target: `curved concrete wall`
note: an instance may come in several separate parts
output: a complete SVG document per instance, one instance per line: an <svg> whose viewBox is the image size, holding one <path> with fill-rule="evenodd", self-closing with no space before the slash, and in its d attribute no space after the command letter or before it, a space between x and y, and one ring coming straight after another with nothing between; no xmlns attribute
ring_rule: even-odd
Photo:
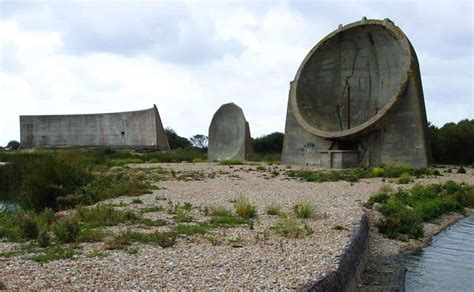
<svg viewBox="0 0 474 292"><path fill-rule="evenodd" d="M253 159L253 150L250 133L249 125L246 121L245 117L241 108L233 103L229 103L221 106L214 115L209 128L208 158L209 162L230 159L249 160Z"/></svg>
<svg viewBox="0 0 474 292"><path fill-rule="evenodd" d="M364 214L360 221L359 227L355 229L349 242L340 258L337 270L328 273L321 278L310 282L296 289L298 291L319 291L323 292L356 291L357 280L363 271L368 258L369 246L369 240L368 236L369 232L368 220L366 215Z"/></svg>
<svg viewBox="0 0 474 292"><path fill-rule="evenodd" d="M69 147L73 146L84 147L98 147L102 146L125 147L153 147L160 150L169 150L169 146L157 108L154 106L153 108L137 111L113 113L75 115L54 115L32 116L20 116L21 144L23 148L48 147Z"/></svg>
<svg viewBox="0 0 474 292"><path fill-rule="evenodd" d="M426 114L419 66L415 51L407 38L398 26L389 20L364 20L341 26L316 45L308 54L290 85L282 158L283 164L301 164L338 167L376 166L382 164L406 164L416 167L427 167L430 157L430 150Z"/></svg>

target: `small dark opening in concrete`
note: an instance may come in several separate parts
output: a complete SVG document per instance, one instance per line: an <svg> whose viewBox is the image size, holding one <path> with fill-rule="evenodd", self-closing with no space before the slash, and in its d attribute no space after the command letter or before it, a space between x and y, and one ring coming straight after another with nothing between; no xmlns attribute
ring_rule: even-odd
<svg viewBox="0 0 474 292"><path fill-rule="evenodd" d="M124 130L123 132L122 130L121 135L124 136L125 134Z"/></svg>

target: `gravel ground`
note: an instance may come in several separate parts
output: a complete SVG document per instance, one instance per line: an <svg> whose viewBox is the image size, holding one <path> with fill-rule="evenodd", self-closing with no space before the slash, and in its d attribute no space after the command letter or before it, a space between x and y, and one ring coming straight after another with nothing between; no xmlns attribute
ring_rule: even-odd
<svg viewBox="0 0 474 292"><path fill-rule="evenodd" d="M128 205L134 198L120 197L103 203L125 203L128 209L138 209L159 204L166 206L167 202L188 202L198 206L221 205L232 206L231 201L239 196L247 196L257 207L258 217L253 230L243 227L215 230L213 235L224 243L217 246L198 236L180 238L174 247L164 248L136 244L138 254L130 254L122 250L104 251L104 243L84 244L74 258L41 264L25 259L25 255L8 258L0 258L0 279L9 289L84 288L92 289L105 288L128 289L173 288L292 288L319 277L326 272L336 269L338 258L365 210L361 205L384 184L391 184L395 187L409 187L414 184L402 185L379 179L362 180L356 183L342 182L311 183L290 179L284 175L285 166L277 166L275 170L281 174L272 178L270 172L256 172L256 165L227 166L205 163L194 164L182 163L178 164L144 164L131 166L151 173L158 167L174 170L178 173L204 173L213 177L200 180L167 180L155 182L161 189L139 197L144 203L139 205ZM263 240L261 235L275 222L275 218L265 214L265 207L275 202L282 205L285 212L289 212L295 203L308 201L317 205L317 217L305 221L315 232L302 239L288 239L271 232ZM444 182L450 179L471 184L474 182L473 169L468 169L468 174L446 174L442 177L418 179L414 183ZM372 229L371 249L375 243L381 252L396 251L399 245L380 236L376 231ZM14 250L15 244L0 241L0 252ZM87 255L95 249L107 253L105 257L91 259ZM229 242L236 237L241 239L238 246ZM348 229L339 231L332 228L338 225ZM163 215L150 213L151 217L159 217ZM368 214L373 218L377 214Z"/></svg>

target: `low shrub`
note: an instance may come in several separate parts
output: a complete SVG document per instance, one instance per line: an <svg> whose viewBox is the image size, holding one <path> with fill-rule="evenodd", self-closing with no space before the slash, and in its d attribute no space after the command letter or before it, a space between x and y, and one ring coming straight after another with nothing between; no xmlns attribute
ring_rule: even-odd
<svg viewBox="0 0 474 292"><path fill-rule="evenodd" d="M202 225L186 224L178 224L173 230L178 234L182 234L190 236L197 234L199 234L201 235L206 233L207 232L207 228L206 227Z"/></svg>
<svg viewBox="0 0 474 292"><path fill-rule="evenodd" d="M35 214L31 212L27 213L20 213L20 215L18 215L18 221L17 219L18 226L20 229L21 234L21 238L23 238L29 240L35 239L38 237L39 233L39 229Z"/></svg>
<svg viewBox="0 0 474 292"><path fill-rule="evenodd" d="M43 230L41 230L38 235L37 240L39 246L44 248L49 246L51 242L51 237L48 232L49 231Z"/></svg>
<svg viewBox="0 0 474 292"><path fill-rule="evenodd" d="M369 202L378 202L381 204L376 208L385 217L378 221L376 225L381 233L385 234L389 237L403 239L406 237L411 238L418 238L423 236L423 222L429 221L449 212L464 212L464 207L469 207L474 206L474 187L461 185L452 181L449 181L444 184L417 185L409 190L400 190L394 193L380 192L369 199Z"/></svg>
<svg viewBox="0 0 474 292"><path fill-rule="evenodd" d="M137 195L149 192L151 185L145 182L143 175L131 174L121 171L108 171L106 166L107 156L99 151L60 150L30 153L20 152L4 154L0 152L0 160L10 162L0 168L0 200L9 201L16 201L23 209L39 211L45 208L51 208L55 210L71 208L80 204L88 205L101 200L118 196ZM115 156L120 154L111 154Z"/></svg>
<svg viewBox="0 0 474 292"><path fill-rule="evenodd" d="M462 165L456 172L456 173L461 174L466 174L466 171L464 167Z"/></svg>
<svg viewBox="0 0 474 292"><path fill-rule="evenodd" d="M73 257L75 253L74 249L69 247L64 247L57 245L43 249L39 254L38 254L30 258L32 260L39 263L46 263L52 261L64 259L68 259Z"/></svg>
<svg viewBox="0 0 474 292"><path fill-rule="evenodd" d="M293 206L293 211L295 215L297 218L306 219L310 218L314 216L315 209L316 209L314 205L308 202L301 202L303 203L298 203L294 205Z"/></svg>
<svg viewBox="0 0 474 292"><path fill-rule="evenodd" d="M250 201L245 197L241 196L235 201L234 205L235 211L237 215L243 218L254 218L257 216L256 207L250 203Z"/></svg>
<svg viewBox="0 0 474 292"><path fill-rule="evenodd" d="M398 183L401 184L407 184L413 181L410 175L411 174L406 173L402 173L404 174L401 174L398 180Z"/></svg>
<svg viewBox="0 0 474 292"><path fill-rule="evenodd" d="M177 234L174 232L162 232L146 233L142 233L130 231L125 232L120 234L114 237L113 241L120 243L121 247L129 245L132 242L136 242L140 243L160 246L164 248L173 246L176 242L176 238Z"/></svg>
<svg viewBox="0 0 474 292"><path fill-rule="evenodd" d="M71 243L76 242L80 231L80 228L79 221L74 218L64 218L57 222L57 224L54 228L53 230L56 237L56 240L61 243Z"/></svg>
<svg viewBox="0 0 474 292"><path fill-rule="evenodd" d="M282 214L282 206L278 204L272 204L268 206L267 206L266 210L266 214L269 215L271 215L278 216Z"/></svg>
<svg viewBox="0 0 474 292"><path fill-rule="evenodd" d="M312 231L310 227L296 218L290 217L288 218L279 218L278 222L271 226L270 229L274 230L278 234L288 238L302 238L312 233Z"/></svg>
<svg viewBox="0 0 474 292"><path fill-rule="evenodd" d="M229 159L227 160L222 160L217 163L220 165L244 165L245 163L244 161L240 160L233 159Z"/></svg>
<svg viewBox="0 0 474 292"><path fill-rule="evenodd" d="M99 205L95 207L81 207L76 210L75 218L79 221L83 222L87 226L92 228L104 226L112 226L128 222L134 223L139 221L139 217L135 213L131 211L124 211L115 209L112 207Z"/></svg>

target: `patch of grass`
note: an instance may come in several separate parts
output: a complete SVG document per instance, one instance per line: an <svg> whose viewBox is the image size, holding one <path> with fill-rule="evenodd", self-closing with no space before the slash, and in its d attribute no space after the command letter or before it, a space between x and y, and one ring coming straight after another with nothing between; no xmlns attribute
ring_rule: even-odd
<svg viewBox="0 0 474 292"><path fill-rule="evenodd" d="M228 208L220 205L221 206L212 206L208 207L206 216L207 215L214 216L229 216L229 217L233 216L233 212ZM205 212L206 214L206 211Z"/></svg>
<svg viewBox="0 0 474 292"><path fill-rule="evenodd" d="M247 197L241 196L239 197L238 197L234 203L234 206L236 214L242 218L254 218L257 216L256 207L250 203L250 202Z"/></svg>
<svg viewBox="0 0 474 292"><path fill-rule="evenodd" d="M156 219L154 220L146 218L141 218L138 222L143 225L146 226L151 226L156 227L163 226L167 225L167 222L165 220L161 219Z"/></svg>
<svg viewBox="0 0 474 292"><path fill-rule="evenodd" d="M7 288L5 284L1 281L0 282L0 290L6 290Z"/></svg>
<svg viewBox="0 0 474 292"><path fill-rule="evenodd" d="M182 234L190 236L197 234L199 234L201 235L206 233L207 231L207 227L203 225L185 224L178 224L173 230L178 234Z"/></svg>
<svg viewBox="0 0 474 292"><path fill-rule="evenodd" d="M286 218L281 217L277 222L269 228L273 230L278 234L287 238L302 238L312 233L311 228L300 220L292 217Z"/></svg>
<svg viewBox="0 0 474 292"><path fill-rule="evenodd" d="M39 263L46 263L52 261L72 258L74 256L75 252L74 248L68 247L64 247L59 245L55 245L44 249L38 254L30 258L32 260Z"/></svg>
<svg viewBox="0 0 474 292"><path fill-rule="evenodd" d="M76 238L77 242L101 242L103 241L105 237L105 233L99 228L94 228L86 227L80 229L79 233Z"/></svg>
<svg viewBox="0 0 474 292"><path fill-rule="evenodd" d="M64 218L57 222L57 223L53 230L57 241L61 243L71 243L76 242L80 232L80 227L79 222L77 219L73 218Z"/></svg>
<svg viewBox="0 0 474 292"><path fill-rule="evenodd" d="M129 173L131 170L110 170L107 164L111 157L116 158L123 158L124 152L119 152L111 154L105 154L103 150L44 150L31 153L24 152L6 153L0 153L0 160L10 162L0 168L0 200L10 201L15 200L25 210L31 210L40 211L45 208L51 208L55 210L72 208L78 204L88 205L104 199L125 195L137 195L149 192L152 186L139 173Z"/></svg>
<svg viewBox="0 0 474 292"><path fill-rule="evenodd" d="M267 206L266 210L266 214L269 215L271 215L278 216L282 214L282 206L278 204L272 204L268 206Z"/></svg>
<svg viewBox="0 0 474 292"><path fill-rule="evenodd" d="M173 219L177 222L183 223L184 222L191 222L193 221L193 217L188 213L190 212L183 209L178 209L173 217Z"/></svg>
<svg viewBox="0 0 474 292"><path fill-rule="evenodd" d="M205 236L207 237L203 237L207 240L214 246L217 246L222 244L223 242L222 240L217 238L213 236Z"/></svg>
<svg viewBox="0 0 474 292"><path fill-rule="evenodd" d="M39 233L39 229L35 214L31 212L27 212L29 213L20 213L20 215L18 215L18 225L20 229L21 237L28 240L36 239L38 237Z"/></svg>
<svg viewBox="0 0 474 292"><path fill-rule="evenodd" d="M107 164L111 166L122 166L128 164L139 164L144 162L142 158L136 157L131 157L127 158L121 158L113 159L109 160Z"/></svg>
<svg viewBox="0 0 474 292"><path fill-rule="evenodd" d="M217 163L220 165L245 165L245 162L241 160L231 159L227 159L229 160L222 160Z"/></svg>
<svg viewBox="0 0 474 292"><path fill-rule="evenodd" d="M6 237L8 240L18 242L37 239L41 235L44 240L44 235L49 229L51 224L54 219L54 212L50 209L46 209L39 213L36 213L31 211L25 212L21 210L16 210L9 213L0 213L0 237Z"/></svg>
<svg viewBox="0 0 474 292"><path fill-rule="evenodd" d="M202 157L197 157L192 159L192 163L202 163L207 162L207 159L206 159Z"/></svg>
<svg viewBox="0 0 474 292"><path fill-rule="evenodd" d="M151 207L147 207L140 210L142 213L159 212L164 210L164 207L160 206L153 206Z"/></svg>
<svg viewBox="0 0 474 292"><path fill-rule="evenodd" d="M256 167L256 171L262 172L266 171L266 167L262 166L263 165L259 165Z"/></svg>
<svg viewBox="0 0 474 292"><path fill-rule="evenodd" d="M160 246L164 248L173 246L176 242L177 233L173 232L162 232L146 233L142 233L131 231L127 231L114 237L114 241L119 244L121 248L128 245L132 242L138 242L144 244L155 245Z"/></svg>
<svg viewBox="0 0 474 292"><path fill-rule="evenodd" d="M243 237L239 235L236 236L232 237L231 237L227 239L228 242L232 244L233 247L241 247L242 245L245 241Z"/></svg>
<svg viewBox="0 0 474 292"><path fill-rule="evenodd" d="M103 258L108 256L110 254L107 252L103 252L98 250L94 250L88 254L87 257L90 258Z"/></svg>
<svg viewBox="0 0 474 292"><path fill-rule="evenodd" d="M143 204L143 201L137 198L136 198L132 200L131 203L132 204Z"/></svg>
<svg viewBox="0 0 474 292"><path fill-rule="evenodd" d="M139 221L138 216L134 212L130 211L124 211L115 209L107 206L100 205L95 207L81 207L77 209L74 217L78 220L82 222L86 225L93 228L97 227L108 226L114 226L119 224L128 222L133 223Z"/></svg>
<svg viewBox="0 0 474 292"><path fill-rule="evenodd" d="M340 231L348 231L349 229L345 227L340 225L337 225L332 228L332 229Z"/></svg>
<svg viewBox="0 0 474 292"><path fill-rule="evenodd" d="M394 191L390 186L386 185L382 187L381 188L378 193L377 193L369 198L369 200L363 205L368 208L372 208L375 202L376 203L385 203L389 199L390 195L394 193Z"/></svg>
<svg viewBox="0 0 474 292"><path fill-rule="evenodd" d="M376 225L381 233L385 233L388 237L401 239L412 238L418 238L423 236L423 222L429 221L449 212L464 212L464 207L470 207L474 206L474 186L464 186L448 180L444 185L434 184L424 186L418 185L409 190L402 190L392 193L386 193L380 192L368 200L381 203L376 209L385 217L377 221Z"/></svg>
<svg viewBox="0 0 474 292"><path fill-rule="evenodd" d="M211 228L222 227L234 227L240 225L245 225L245 224L249 225L252 221L250 219L242 218L242 217L231 214L232 215L213 215L210 220L209 223Z"/></svg>
<svg viewBox="0 0 474 292"><path fill-rule="evenodd" d="M359 168L339 170L322 170L318 171L302 170L290 170L286 172L289 177L298 178L303 181L318 182L342 181L355 182L360 179L377 177L386 178L398 178L404 174L408 174L409 176L422 177L426 175L440 175L439 171L431 168L422 168L416 169L404 164L397 165L383 165L378 167L366 168Z"/></svg>
<svg viewBox="0 0 474 292"><path fill-rule="evenodd" d="M406 173L402 173L404 174L401 174L398 180L398 183L401 184L407 184L413 182L413 180L410 175L411 174Z"/></svg>
<svg viewBox="0 0 474 292"><path fill-rule="evenodd" d="M296 217L298 218L305 219L312 218L314 215L316 207L312 204L308 202L300 202L302 203L298 203L293 206L293 211Z"/></svg>

